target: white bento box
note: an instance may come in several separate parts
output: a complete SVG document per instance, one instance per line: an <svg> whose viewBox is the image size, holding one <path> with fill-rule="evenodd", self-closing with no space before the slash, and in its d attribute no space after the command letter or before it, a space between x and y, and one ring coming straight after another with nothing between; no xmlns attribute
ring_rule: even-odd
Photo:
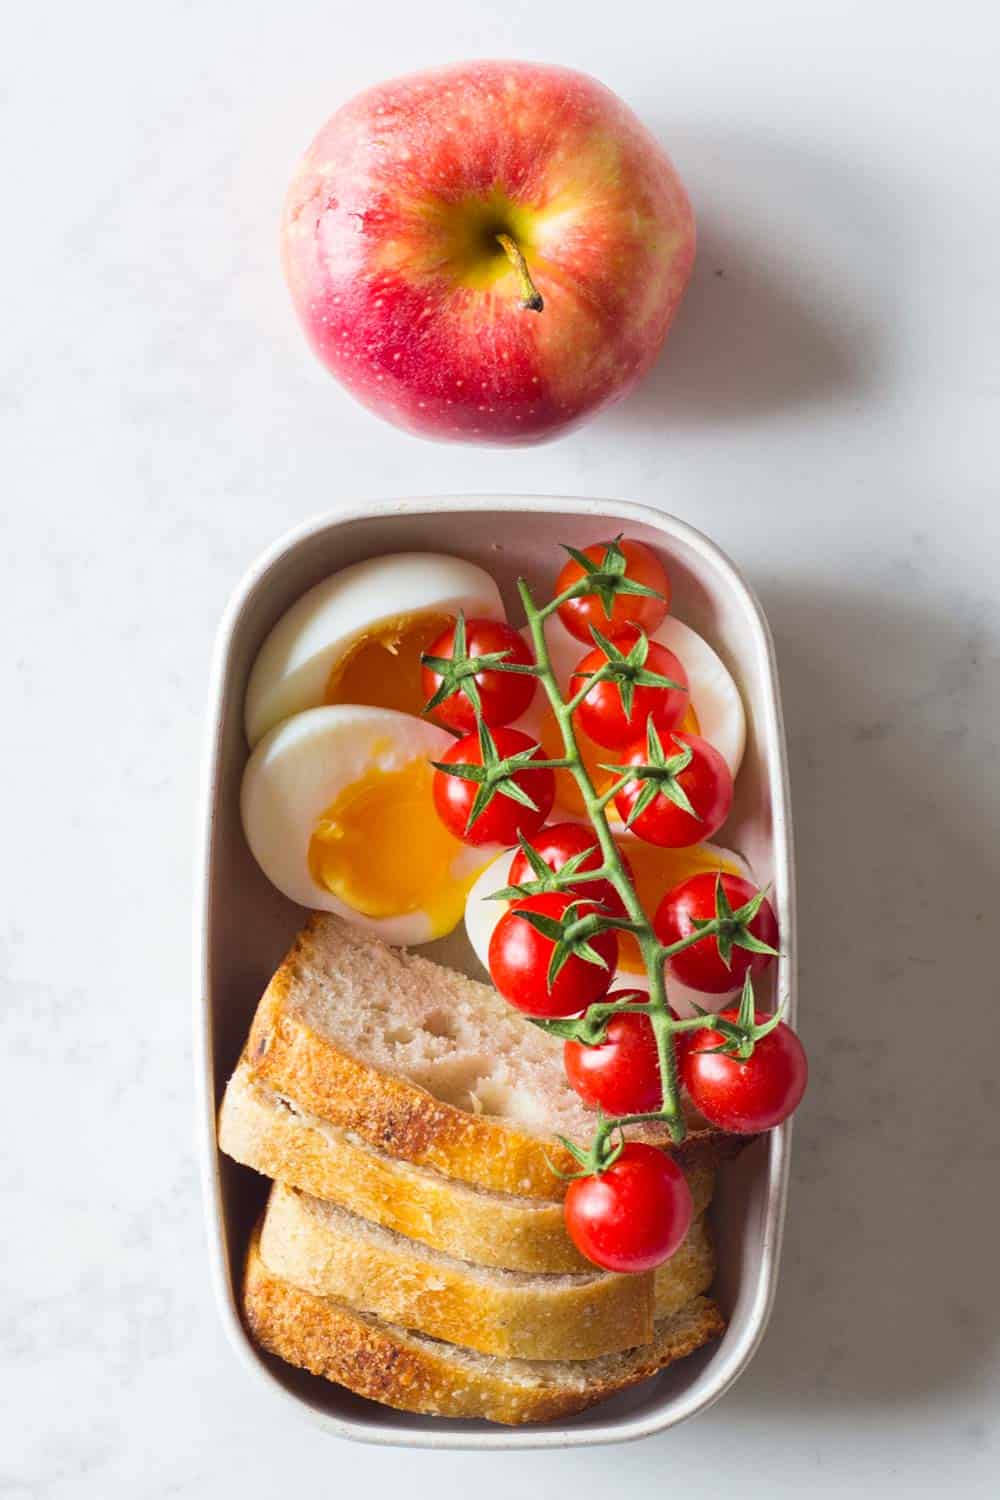
<svg viewBox="0 0 1000 1500"><path fill-rule="evenodd" d="M247 1239L268 1187L264 1179L218 1154L215 1138L215 1113L260 995L304 915L269 885L249 854L239 819L239 787L246 756L241 714L248 673L261 642L276 620L311 584L368 556L409 550L457 553L481 565L497 579L514 623L520 623L514 580L524 573L542 598L553 583L563 540L580 547L622 531L655 546L667 564L673 586L673 611L707 638L730 666L742 690L749 720L747 749L724 842L747 856L759 880L772 883L783 956L774 967L775 992L795 1018L795 909L786 756L773 646L765 617L743 576L712 542L684 523L647 507L610 500L521 496L465 496L392 501L309 522L279 541L247 573L230 602L219 630L212 672L200 829L200 865L195 918L196 1063L200 1144L212 1274L222 1319L238 1356L276 1400L302 1410L334 1435L387 1445L441 1448L547 1448L630 1440L661 1431L705 1409L733 1383L753 1356L769 1318L779 1262L789 1161L790 1124L780 1127L722 1169L713 1209L720 1267L715 1292L730 1321L724 1338L638 1387L573 1418L538 1426L510 1428L394 1412L265 1355L253 1346L240 1319L238 1296ZM469 949L469 971L480 973Z"/></svg>

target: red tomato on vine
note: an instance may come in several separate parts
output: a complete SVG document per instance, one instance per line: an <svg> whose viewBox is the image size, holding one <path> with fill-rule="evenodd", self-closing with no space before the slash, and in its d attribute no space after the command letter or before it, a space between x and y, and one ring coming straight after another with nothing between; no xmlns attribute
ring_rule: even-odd
<svg viewBox="0 0 1000 1500"><path fill-rule="evenodd" d="M672 1256L688 1233L693 1211L691 1193L681 1168L661 1150L646 1143L628 1142L614 1162L602 1172L573 1179L567 1191L564 1208L567 1231L580 1252L599 1267L619 1273L636 1273L651 1270Z"/></svg>
<svg viewBox="0 0 1000 1500"><path fill-rule="evenodd" d="M579 661L569 683L573 695L584 690L587 680L603 671L614 674L595 681L576 709L573 717L583 733L596 743L610 749L629 745L645 734L647 724L652 722L664 735L679 726L689 705L689 686L687 674L679 658L666 647L632 633L598 646Z"/></svg>
<svg viewBox="0 0 1000 1500"><path fill-rule="evenodd" d="M574 1016L605 994L616 970L618 944L615 930L606 930L575 942L568 939L566 926L597 911L592 903L578 900L570 893L551 892L517 899L495 925L488 951L488 965L494 984L507 1001L529 1015L541 1017Z"/></svg>
<svg viewBox="0 0 1000 1500"><path fill-rule="evenodd" d="M667 960L668 973L693 990L711 994L726 994L738 988L748 973L755 976L769 965L777 947L778 928L772 907L763 893L739 876L706 872L691 877L666 893L655 914L654 927L659 940L667 947L696 933L698 928L719 917L725 928L720 935L707 935Z"/></svg>
<svg viewBox="0 0 1000 1500"><path fill-rule="evenodd" d="M483 724L478 732L455 742L436 765L432 796L440 819L456 837L474 846L492 842L510 845L521 835L531 836L543 825L555 798L555 783L552 770L546 767L533 768L531 762L545 759L544 752L530 737L517 730L502 727L493 732Z"/></svg>
<svg viewBox="0 0 1000 1500"><path fill-rule="evenodd" d="M649 1017L639 1012L624 1012L610 1017L603 1041L590 1045L570 1038L564 1042L564 1064L567 1077L578 1096L590 1106L612 1116L646 1112L659 1108L663 1095L655 1035ZM607 995L606 1002L645 1001L648 997L642 991L616 991Z"/></svg>
<svg viewBox="0 0 1000 1500"><path fill-rule="evenodd" d="M734 787L728 764L718 750L700 735L675 730L663 746L658 743L660 765L651 768L661 771L661 780L636 779L627 783L614 799L619 814L634 835L660 847L680 848L711 839L727 819L733 803ZM650 768L650 742L635 745L624 758L624 767Z"/></svg>
<svg viewBox="0 0 1000 1500"><path fill-rule="evenodd" d="M653 550L638 540L621 537L609 542L592 544L580 551L568 548L571 560L565 564L556 581L556 595L561 594L586 576L594 581L593 589L563 603L558 609L559 618L570 633L588 645L592 643L592 630L596 628L613 640L632 630L642 630L648 635L656 630L668 613L671 590L667 574Z"/></svg>
<svg viewBox="0 0 1000 1500"><path fill-rule="evenodd" d="M728 1037L716 1027L696 1031L680 1060L680 1078L697 1109L713 1124L726 1131L752 1134L776 1127L798 1107L809 1079L806 1053L796 1033L782 1020L775 1027L753 1043L751 1056L743 1058L726 1049ZM730 1007L720 1013L722 1021L737 1022L740 1010ZM754 1022L758 1027L770 1021L767 1013L754 1012Z"/></svg>
<svg viewBox="0 0 1000 1500"><path fill-rule="evenodd" d="M522 636L505 622L478 618L466 619L460 615L455 624L438 636L422 658L422 687L427 703L424 711L439 723L464 734L477 730L477 707L486 724L494 728L512 723L528 708L536 689L535 676L500 670L502 662L532 667L534 659Z"/></svg>

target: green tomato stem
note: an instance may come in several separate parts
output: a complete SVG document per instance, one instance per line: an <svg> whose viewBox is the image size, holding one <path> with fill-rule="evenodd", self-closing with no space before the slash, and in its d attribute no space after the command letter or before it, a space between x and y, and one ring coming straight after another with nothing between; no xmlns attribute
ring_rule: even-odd
<svg viewBox="0 0 1000 1500"><path fill-rule="evenodd" d="M714 1029L718 1023L718 1015L714 1012L709 1012L703 1016L699 1015L674 1022L674 1033L684 1033L696 1031L702 1029Z"/></svg>
<svg viewBox="0 0 1000 1500"><path fill-rule="evenodd" d="M672 1032L675 1023L669 1009L664 974L662 947L626 873L605 812L606 800L597 794L577 745L572 718L574 699L564 703L555 677L544 632L544 621L563 602L580 591L577 583L541 610L537 608L525 579L519 579L518 588L531 633L539 680L543 685L561 733L569 769L575 779L602 852L608 878L621 900L639 944L649 982L649 1002L644 1008L650 1018L656 1041L662 1089L661 1108L657 1113L625 1118L628 1123L657 1120L666 1123L674 1142L681 1142L687 1132L680 1104ZM598 1128L594 1143L601 1148L612 1130L619 1127L620 1121L603 1121Z"/></svg>
<svg viewBox="0 0 1000 1500"><path fill-rule="evenodd" d="M589 1007L588 1014L603 1021L621 1013L630 1013L647 1014L649 1009L647 1001L639 1002L616 1002L609 1004L599 1002Z"/></svg>
<svg viewBox="0 0 1000 1500"><path fill-rule="evenodd" d="M588 678L580 689L565 703L568 714L572 716L576 711L595 685L608 679L608 675L602 675L604 669L600 669L593 677Z"/></svg>
<svg viewBox="0 0 1000 1500"><path fill-rule="evenodd" d="M565 603L577 596L588 591L588 586L586 578L581 578L542 607L532 606L539 621L543 623ZM522 591L522 601L524 596Z"/></svg>
<svg viewBox="0 0 1000 1500"><path fill-rule="evenodd" d="M599 806L602 811L616 798L619 793L633 778L629 775L623 775L605 792L600 795L597 800Z"/></svg>
<svg viewBox="0 0 1000 1500"><path fill-rule="evenodd" d="M611 871L608 866L602 865L594 869L577 872L572 877L572 883L574 887L579 884L610 879Z"/></svg>
<svg viewBox="0 0 1000 1500"><path fill-rule="evenodd" d="M659 958L664 961L692 946L703 938L718 935L720 924L717 919L712 919L708 924L695 930L687 936L670 945L658 945Z"/></svg>

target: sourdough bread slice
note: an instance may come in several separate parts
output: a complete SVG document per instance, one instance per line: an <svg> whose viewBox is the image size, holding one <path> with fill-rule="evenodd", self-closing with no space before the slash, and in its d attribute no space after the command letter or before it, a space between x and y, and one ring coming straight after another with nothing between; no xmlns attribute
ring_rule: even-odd
<svg viewBox="0 0 1000 1500"><path fill-rule="evenodd" d="M486 1354L533 1359L585 1359L650 1342L657 1313L671 1312L710 1285L714 1269L711 1244L701 1221L694 1225L682 1250L654 1275L611 1276L592 1267L586 1273L545 1275L488 1268L427 1247L329 1204L277 1184L272 1190L261 1233L261 1255L267 1267L283 1279L318 1295L331 1296L383 1319Z"/></svg>
<svg viewBox="0 0 1000 1500"><path fill-rule="evenodd" d="M693 1220L686 1236L672 1257L654 1271L654 1317L659 1320L684 1306L695 1295L708 1291L715 1277L716 1265L714 1242L707 1214Z"/></svg>
<svg viewBox="0 0 1000 1500"><path fill-rule="evenodd" d="M349 1131L298 1110L296 1106L256 1081L244 1059L227 1086L219 1116L219 1145L226 1154L257 1171L454 1256L486 1266L545 1273L591 1270L590 1263L577 1251L566 1231L561 1203L476 1188L435 1171L386 1156ZM685 1168L697 1217L710 1201L714 1183L714 1169L702 1163Z"/></svg>
<svg viewBox="0 0 1000 1500"><path fill-rule="evenodd" d="M423 1336L290 1284L269 1270L259 1255L259 1237L255 1231L248 1251L243 1292L244 1315L252 1337L265 1349L292 1364L345 1387L359 1395L400 1410L452 1418L478 1418L510 1425L547 1421L574 1414L657 1373L673 1361L691 1353L722 1333L726 1325L716 1304L700 1295L656 1324L652 1341L639 1349L585 1361L561 1362L496 1359Z"/></svg>
<svg viewBox="0 0 1000 1500"><path fill-rule="evenodd" d="M569 1086L562 1067L562 1044L535 1027L489 987L419 956L396 950L329 914L313 914L264 993L252 1025L246 1055L255 1079L306 1113L356 1134L382 1152L495 1191L552 1200L566 1188L552 1168L570 1172L576 1164L553 1135L584 1141L592 1135L594 1119ZM675 1154L682 1165L718 1161L742 1148L746 1140L695 1127ZM645 1128L643 1137L669 1144L662 1127Z"/></svg>

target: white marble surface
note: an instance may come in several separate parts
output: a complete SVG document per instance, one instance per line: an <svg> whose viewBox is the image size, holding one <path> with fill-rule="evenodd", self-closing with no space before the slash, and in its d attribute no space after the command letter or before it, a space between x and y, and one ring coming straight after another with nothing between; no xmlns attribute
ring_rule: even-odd
<svg viewBox="0 0 1000 1500"><path fill-rule="evenodd" d="M999 278L994 22L985 3L658 4L440 0L367 6L322 0L131 4L19 6L4 18L3 409L3 1012L4 1103L0 1491L6 1500L350 1493L515 1494L761 1496L996 1495L998 1425L996 851ZM803 1009L815 1080L801 1118L782 1287L767 1342L737 1390L696 1424L627 1449L513 1456L407 1454L342 1445L271 1409L225 1346L209 1295L193 1152L188 932L195 791L209 645L226 593L258 550L303 516L365 497L471 488L625 495L674 510L715 536L751 573L774 623L789 718L801 880ZM287 172L324 114L366 81L450 57L523 54L564 61L600 74L657 129L690 183L703 230L699 270L665 360L630 403L561 444L511 453L440 447L398 435L352 405L305 353L277 269L274 226Z"/></svg>

